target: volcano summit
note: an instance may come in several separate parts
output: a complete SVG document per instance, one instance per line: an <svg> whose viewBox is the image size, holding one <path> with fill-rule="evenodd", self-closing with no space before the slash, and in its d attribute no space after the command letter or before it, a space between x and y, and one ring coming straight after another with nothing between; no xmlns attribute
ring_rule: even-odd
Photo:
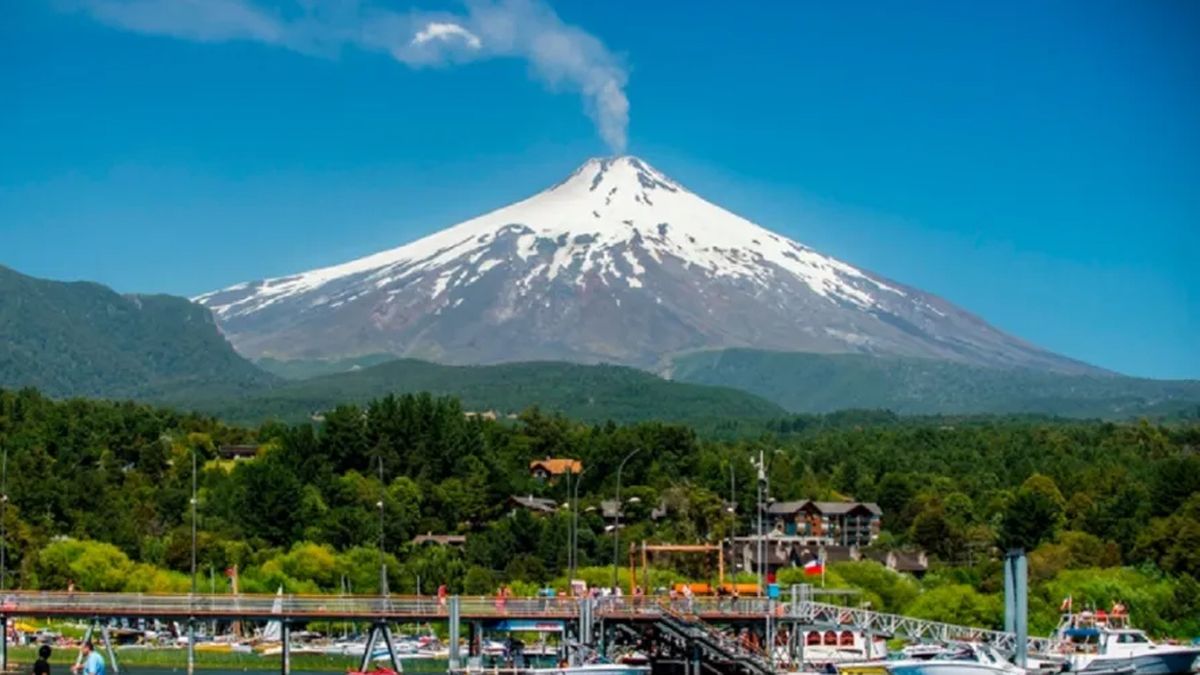
<svg viewBox="0 0 1200 675"><path fill-rule="evenodd" d="M849 265L761 227L699 197L636 157L590 159L563 181L537 195L399 247L339 265L285 277L243 283L199 296L196 301L209 307L236 348L249 357L304 358L344 356L380 352L457 364L537 360L607 362L654 368L679 352L737 347L790 351L918 356L993 367L1024 367L1068 373L1101 372L1009 336L941 299Z"/></svg>

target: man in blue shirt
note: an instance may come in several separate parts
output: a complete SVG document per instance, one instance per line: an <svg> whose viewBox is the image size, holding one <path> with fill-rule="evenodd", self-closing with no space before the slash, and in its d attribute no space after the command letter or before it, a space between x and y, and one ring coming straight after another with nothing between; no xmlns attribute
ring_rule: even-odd
<svg viewBox="0 0 1200 675"><path fill-rule="evenodd" d="M85 675L106 675L106 665L102 656L95 651L92 642L88 641L83 644L82 651L83 659L82 663L73 667L73 672Z"/></svg>

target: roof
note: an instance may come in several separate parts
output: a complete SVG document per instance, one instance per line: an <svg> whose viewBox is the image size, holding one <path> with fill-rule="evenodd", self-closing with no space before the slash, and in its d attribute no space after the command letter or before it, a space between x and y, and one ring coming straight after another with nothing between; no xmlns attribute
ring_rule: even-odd
<svg viewBox="0 0 1200 675"><path fill-rule="evenodd" d="M243 444L229 444L219 446L218 453L222 456L230 457L233 456L246 457L255 456L259 449L259 445Z"/></svg>
<svg viewBox="0 0 1200 675"><path fill-rule="evenodd" d="M466 535L446 534L434 534L430 532L422 535L418 535L411 540L411 543L415 545L430 543L442 545L463 545L466 541Z"/></svg>
<svg viewBox="0 0 1200 675"><path fill-rule="evenodd" d="M529 509L541 512L550 513L555 512L558 507L557 502L551 499L541 498L530 496L513 496L509 499L518 505Z"/></svg>
<svg viewBox="0 0 1200 675"><path fill-rule="evenodd" d="M904 572L923 572L927 570L928 566L926 555L922 552L893 551L894 561L893 569Z"/></svg>
<svg viewBox="0 0 1200 675"><path fill-rule="evenodd" d="M798 500L794 501L784 501L771 503L767 509L767 513L780 515L791 514L795 513L803 509L803 507L809 503L809 500Z"/></svg>
<svg viewBox="0 0 1200 675"><path fill-rule="evenodd" d="M539 467L543 468L548 474L555 475L560 475L566 473L581 474L583 466L580 460L568 458L546 458L541 460L535 460L530 462L529 467L531 471Z"/></svg>
<svg viewBox="0 0 1200 675"><path fill-rule="evenodd" d="M775 515L791 515L807 508L812 509L826 515L843 515L858 509L863 509L877 516L881 515L882 511L876 503L831 501L793 500L772 503L768 507L768 513Z"/></svg>

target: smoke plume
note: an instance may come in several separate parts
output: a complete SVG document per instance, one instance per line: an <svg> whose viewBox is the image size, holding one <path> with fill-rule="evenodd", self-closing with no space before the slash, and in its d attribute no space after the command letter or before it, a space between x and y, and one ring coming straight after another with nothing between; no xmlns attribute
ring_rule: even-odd
<svg viewBox="0 0 1200 675"><path fill-rule="evenodd" d="M554 90L576 90L582 97L586 113L595 123L600 135L616 154L625 151L630 106L625 91L627 72L620 59L597 38L578 27L565 24L552 9L539 0L468 0L460 12L397 11L362 0L287 0L268 5L264 0L67 0L100 22L120 29L202 42L255 41L315 56L330 56L347 47L385 53L412 68L447 66L494 58L514 58L527 62L532 77Z"/></svg>

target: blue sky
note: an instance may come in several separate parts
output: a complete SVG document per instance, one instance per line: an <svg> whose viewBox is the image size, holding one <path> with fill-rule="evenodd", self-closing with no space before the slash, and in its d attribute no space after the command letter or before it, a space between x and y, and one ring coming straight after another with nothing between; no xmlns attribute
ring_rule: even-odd
<svg viewBox="0 0 1200 675"><path fill-rule="evenodd" d="M1200 2L761 3L744 9L729 3L556 3L557 16L597 70L556 72L521 48L473 55L465 42L430 42L447 52L390 54L367 42L239 25L230 40L228 17L206 34L189 18L183 37L159 16L114 19L97 10L129 0L16 0L0 29L0 263L40 277L97 280L123 291L194 294L244 280L299 271L391 247L530 194L558 180L589 156L609 153L597 120L616 125L603 95L580 94L597 71L620 87L629 102L628 149L709 199L824 252L946 298L1041 346L1122 372L1146 377L1200 377ZM459 4L381 3L409 21L415 9L467 14ZM294 2L256 6L268 17L294 17ZM212 0L205 7L239 8L252 0ZM132 11L153 11L157 0L138 0ZM322 10L337 15L338 2L321 0Z"/></svg>

